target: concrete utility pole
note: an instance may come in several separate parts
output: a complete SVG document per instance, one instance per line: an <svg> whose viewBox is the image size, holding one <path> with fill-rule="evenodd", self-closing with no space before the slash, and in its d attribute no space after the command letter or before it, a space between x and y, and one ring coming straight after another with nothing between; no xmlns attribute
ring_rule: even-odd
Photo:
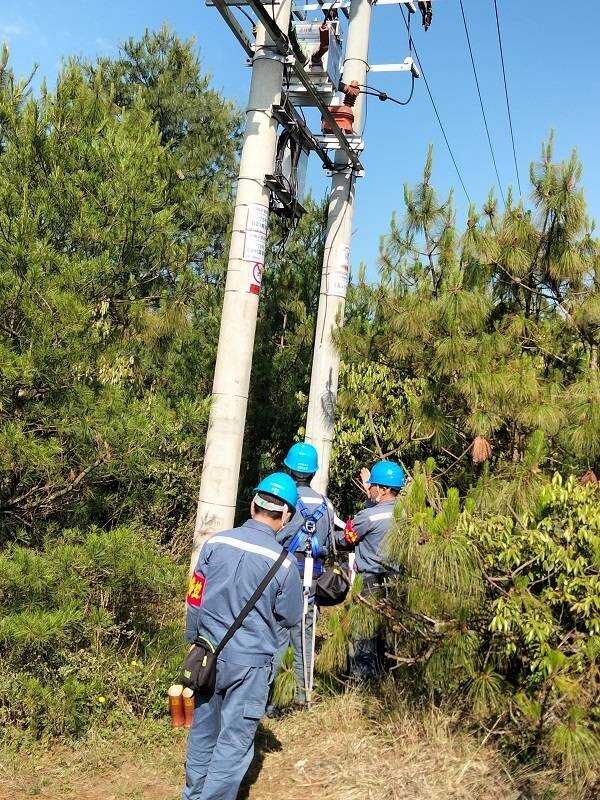
<svg viewBox="0 0 600 800"><path fill-rule="evenodd" d="M212 401L198 503L192 555L192 566L196 562L200 548L207 535L233 526L248 397L269 207L269 192L265 185L265 175L273 172L277 140L277 122L272 113L272 106L281 103L283 57L277 53L262 24L257 24L250 91L246 115L245 137L241 156L225 291L213 385ZM292 0L282 0L272 6L265 6L281 30L287 33L291 12Z"/></svg>
<svg viewBox="0 0 600 800"><path fill-rule="evenodd" d="M332 337L338 317L342 322L349 274L349 258L355 195L355 175L349 165L349 159L341 149L336 152L335 164L341 171L333 175L328 210L328 219L312 367L306 431L306 437L318 450L320 467L313 483L314 488L323 493L327 490L329 466L334 428L334 418L338 384L340 358ZM353 81L365 86L368 67L368 53L372 6L369 0L352 0L343 72L343 82L348 85ZM362 134L366 96L360 93L354 106L354 132Z"/></svg>

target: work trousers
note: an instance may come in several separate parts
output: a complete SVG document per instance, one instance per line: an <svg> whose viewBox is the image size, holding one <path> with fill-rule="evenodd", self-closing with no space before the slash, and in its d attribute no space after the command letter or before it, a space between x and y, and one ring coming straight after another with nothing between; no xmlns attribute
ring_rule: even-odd
<svg viewBox="0 0 600 800"><path fill-rule="evenodd" d="M362 682L374 682L381 678L383 671L385 655L385 644L380 630L372 637L357 639L351 643L349 665L350 676ZM363 582L362 593L366 596L380 596L384 590L384 575L363 574Z"/></svg>
<svg viewBox="0 0 600 800"><path fill-rule="evenodd" d="M244 666L218 659L216 689L210 700L201 703L196 707L187 742L186 771L186 783L181 800L235 800L241 783L252 761L254 750L254 741L258 724L265 712L270 683L273 676L273 665L272 660L260 666Z"/></svg>

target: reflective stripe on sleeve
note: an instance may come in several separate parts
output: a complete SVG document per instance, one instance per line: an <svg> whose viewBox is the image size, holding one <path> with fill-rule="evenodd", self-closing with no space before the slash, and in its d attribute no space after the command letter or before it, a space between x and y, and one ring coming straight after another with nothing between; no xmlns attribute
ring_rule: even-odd
<svg viewBox="0 0 600 800"><path fill-rule="evenodd" d="M368 518L369 521L376 521L390 518L394 515L392 511L387 511L385 512L381 512L374 514L369 515Z"/></svg>
<svg viewBox="0 0 600 800"><path fill-rule="evenodd" d="M226 544L238 549L264 556L274 561L279 558L280 553L265 547L253 543L249 543L236 538L216 535L209 539L210 544ZM282 566L287 569L290 565L290 559L286 558L282 563Z"/></svg>

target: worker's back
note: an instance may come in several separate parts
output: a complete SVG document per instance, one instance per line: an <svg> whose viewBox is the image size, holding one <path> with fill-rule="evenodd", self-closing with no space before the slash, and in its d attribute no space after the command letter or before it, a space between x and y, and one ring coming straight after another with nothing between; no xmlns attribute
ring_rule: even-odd
<svg viewBox="0 0 600 800"><path fill-rule="evenodd" d="M298 485L299 496L295 514L292 518L281 530L277 535L277 541L288 550L296 535L305 524L307 515L316 516L314 535L318 544L320 557L325 557L331 549L331 539L333 532L334 509L332 503L325 497L308 485ZM318 557L314 551L313 556Z"/></svg>
<svg viewBox="0 0 600 800"><path fill-rule="evenodd" d="M268 525L250 519L241 527L216 534L205 543L191 581L187 601L186 640L191 642L198 636L206 637L214 646L219 643L234 620L282 551ZM223 650L222 658L244 665L253 666L265 663L274 657L281 639L281 629L297 625L301 614L301 587L298 573L290 559L286 558L239 630Z"/></svg>

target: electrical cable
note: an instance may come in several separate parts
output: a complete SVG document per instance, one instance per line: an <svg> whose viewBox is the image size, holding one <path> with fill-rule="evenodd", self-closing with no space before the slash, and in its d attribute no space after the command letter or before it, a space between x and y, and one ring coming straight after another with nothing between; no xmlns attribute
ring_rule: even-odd
<svg viewBox="0 0 600 800"><path fill-rule="evenodd" d="M506 102L512 145L515 168L519 193L522 196L515 141L507 82L501 32L500 28L499 13L497 0L493 0L495 12L499 47L501 60Z"/></svg>
<svg viewBox="0 0 600 800"><path fill-rule="evenodd" d="M376 97L382 102L388 100L400 106L405 106L409 104L414 94L415 82L415 76L411 74L412 80L410 93L407 99L403 101L393 97L387 93L374 87L366 85L361 85L360 87L364 94Z"/></svg>
<svg viewBox="0 0 600 800"><path fill-rule="evenodd" d="M368 111L369 107L368 102L368 95L365 91L365 99L364 118L361 132L360 133L361 140L364 136L367 125L368 119Z"/></svg>
<svg viewBox="0 0 600 800"><path fill-rule="evenodd" d="M411 53L413 51L423 79L446 145L463 190L470 204L471 200L450 144L433 96L415 44L410 33L410 24L405 17L404 10L400 4L399 8L409 35Z"/></svg>
<svg viewBox="0 0 600 800"><path fill-rule="evenodd" d="M497 180L500 193L504 204L506 203L497 165L493 145L484 106L481 90L473 53L466 17L464 9L463 0L459 0L460 7L469 51L473 71L484 124L490 150L492 160Z"/></svg>
<svg viewBox="0 0 600 800"><path fill-rule="evenodd" d="M355 179L355 171L354 167L351 167L350 179L348 182L348 189L344 206L344 208L339 220L338 225L333 235L327 256L326 271L327 273L329 266L329 259L333 250L333 246L340 230L349 207L349 203ZM323 316L323 326L320 337L320 344L322 344L325 330L325 325L329 295L326 290L325 299L325 312ZM328 202L328 208L332 198L332 194L329 195ZM315 329L315 342L317 333ZM325 279L327 282L327 275Z"/></svg>
<svg viewBox="0 0 600 800"><path fill-rule="evenodd" d="M237 8L251 23L253 27L254 28L256 24L256 21L243 7L239 6Z"/></svg>

